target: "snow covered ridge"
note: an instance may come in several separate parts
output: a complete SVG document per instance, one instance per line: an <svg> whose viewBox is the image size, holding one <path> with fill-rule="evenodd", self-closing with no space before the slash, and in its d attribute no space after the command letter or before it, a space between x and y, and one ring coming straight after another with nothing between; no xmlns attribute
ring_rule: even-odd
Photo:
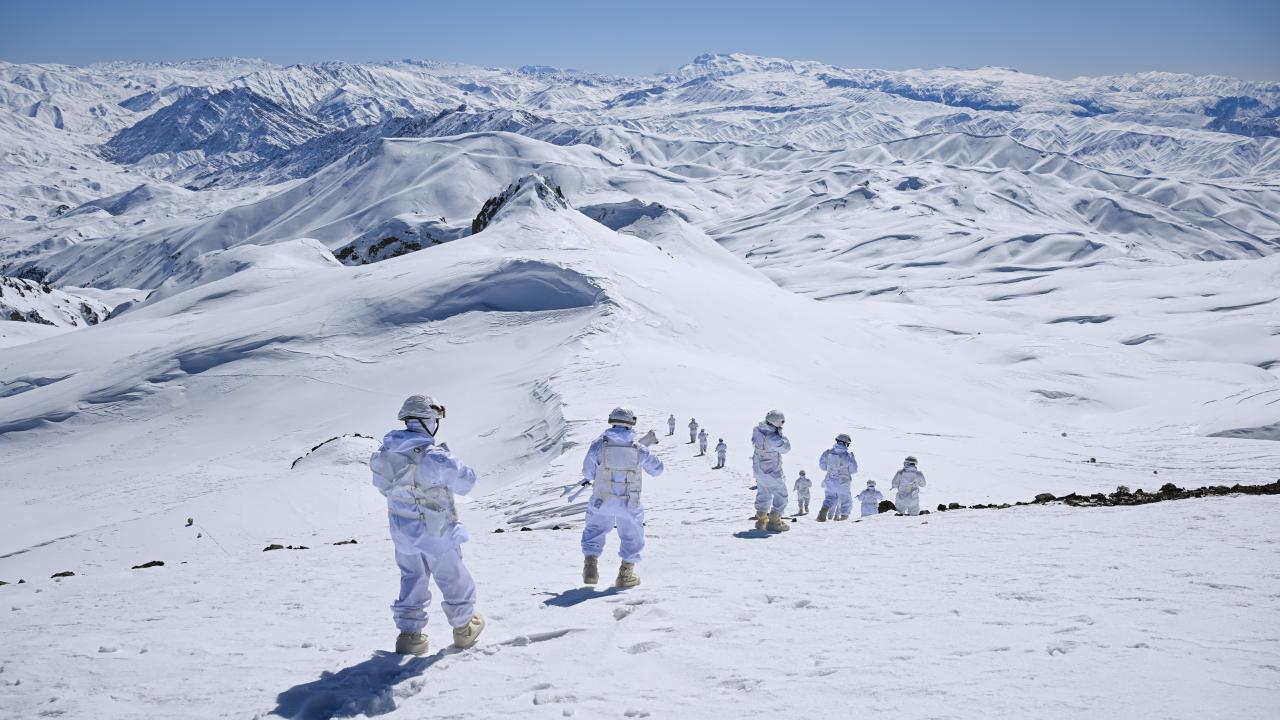
<svg viewBox="0 0 1280 720"><path fill-rule="evenodd" d="M99 301L53 288L47 284L27 279L0 276L0 321L10 321L36 323L45 325L74 327L96 325L109 317L112 308Z"/></svg>

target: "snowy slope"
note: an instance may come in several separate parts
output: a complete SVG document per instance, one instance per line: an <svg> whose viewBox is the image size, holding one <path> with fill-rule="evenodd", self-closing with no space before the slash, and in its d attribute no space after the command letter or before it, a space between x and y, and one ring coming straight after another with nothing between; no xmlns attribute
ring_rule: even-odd
<svg viewBox="0 0 1280 720"><path fill-rule="evenodd" d="M819 525L803 518L783 537L752 537L747 436L767 408L788 412L787 473L810 472L836 432L851 433L864 478L887 482L905 454L917 454L930 481L923 504L1013 502L1044 493L1271 482L1280 466L1280 140L1274 137L1275 84L1163 74L1056 81L998 68L886 72L740 55L708 55L662 77L611 78L549 68L487 69L429 61L277 67L256 61L70 67L0 65L0 225L0 270L40 302L83 303L111 319L79 329L0 321L0 634L0 717L530 716L723 717L754 711L822 716L837 708L892 717L1121 716L1269 718L1280 697L1270 623L1280 593L1267 497L1227 497L1104 510L1041 506ZM432 392L450 407L443 434L482 479L461 510L474 538L465 550L491 624L477 649L408 661L387 655L395 577L381 499L368 484L367 456L409 392ZM669 472L646 485L649 545L638 590L592 594L577 588L582 501L562 498L607 411L632 405L645 428L694 417L731 448L723 472L673 437L657 446ZM433 610L432 643L446 639Z"/></svg>
<svg viewBox="0 0 1280 720"><path fill-rule="evenodd" d="M744 712L825 715L834 707L887 717L1023 715L1052 718L1104 715L1266 718L1275 706L1275 652L1266 619L1276 613L1275 549L1258 549L1252 532L1278 509L1273 499L1231 498L1090 511L1037 507L819 525L802 519L784 538L738 539L749 495L741 462L714 473L685 446L663 446L670 475L649 485L648 542L640 587L622 594L579 590L576 531L489 533L500 521L473 507L463 511L475 537L465 550L490 624L477 648L460 653L439 649L448 634L435 614L427 630L434 647L423 659L405 659L382 651L394 634L385 612L397 582L382 514L358 468L279 481L268 506L305 519L249 537L221 533L204 507L190 529L179 511L155 528L174 536L169 547L87 555L74 578L3 587L10 652L3 663L3 707L12 718L59 710L67 717L438 717L725 717ZM68 635L65 607L83 607L95 619ZM307 551L260 552L268 540L310 546ZM155 558L168 562L163 568L128 570ZM54 654L58 665L15 660ZM614 568L612 544L604 571ZM354 536L357 545L331 546Z"/></svg>
<svg viewBox="0 0 1280 720"><path fill-rule="evenodd" d="M1214 711L1260 718L1274 702L1274 650L1256 636L1277 595L1273 553L1250 544L1272 501L1243 498L1113 510L1029 508L820 526L802 520L783 538L739 536L750 508L745 441L755 415L773 403L788 410L795 445L787 470L810 469L835 428L852 431L865 476L885 481L903 453L919 454L932 481L926 501L1026 498L1040 491L1096 490L1170 482L1266 481L1280 458L1275 443L1217 440L1142 428L1102 430L1029 404L1001 368L896 327L898 305L864 302L859 333L850 333L843 307L787 294L670 213L615 232L538 195L539 179L529 178L486 230L471 238L360 268L300 260L320 251L313 242L275 246L300 261L262 263L141 307L98 327L6 351L3 374L45 372L38 386L0 400L6 419L7 478L46 478L4 484L4 570L11 606L4 630L22 658L47 657L51 633L63 665L5 663L6 710L18 717L38 708L125 717L279 714L303 718L388 712L484 717L525 712L718 716L749 702L763 710L818 712L835 702L904 717L922 713L972 717L1002 708L1061 718L1099 707L1190 718ZM384 430L406 388L431 390L449 403L448 441L483 474L478 498L463 509L477 539L467 547L492 624L479 649L406 662L375 652L391 634L384 603L395 586L381 507L361 461L373 442L349 437L292 462L327 437ZM489 529L576 524L582 505L557 498L609 406L633 404L652 427L669 411L697 418L730 443L730 468L716 473L682 443L659 445L670 472L651 483L650 545L639 590L596 598L577 589L576 532L489 533ZM52 632L66 605L94 607L94 620L70 632ZM1014 689L1001 679L1015 663L1023 681ZM261 553L271 542L311 548ZM1199 461L1212 447L1219 459L1212 468ZM164 568L126 569L160 559ZM584 676L584 655L599 669Z"/></svg>

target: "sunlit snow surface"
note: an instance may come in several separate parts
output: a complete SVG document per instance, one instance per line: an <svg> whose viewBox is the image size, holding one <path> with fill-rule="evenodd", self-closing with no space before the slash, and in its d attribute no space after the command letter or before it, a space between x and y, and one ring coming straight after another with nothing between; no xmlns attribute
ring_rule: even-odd
<svg viewBox="0 0 1280 720"><path fill-rule="evenodd" d="M997 69L884 74L741 56L707 56L669 77L640 80L430 64L277 68L247 61L76 69L2 65L6 154L0 168L0 267L43 270L69 296L118 307L112 320L79 330L0 321L0 582L0 717L328 717L394 713L404 717L730 717L750 713L903 717L1271 717L1280 700L1275 498L1224 497L1127 508L1023 507L819 525L804 517L784 536L756 537L750 528L749 429L768 408L784 409L795 448L784 465L818 477L817 458L838 431L851 433L864 478L886 485L905 454L917 455L930 481L922 504L1012 502L1040 493L1271 482L1280 474L1280 274L1276 139L1214 128L1204 100L1244 94L1275 104L1274 85L1160 74L1062 83ZM396 578L382 504L363 464L376 442L409 392L432 392L450 408L443 435L482 480L460 511L474 538L464 549L490 623L477 649L408 661L388 655ZM729 444L729 468L716 472L676 435L657 446L669 472L646 483L649 542L637 590L596 595L579 589L581 502L561 499L609 408L630 404L649 428L694 417ZM251 90L284 110L249 141L328 137L278 158L251 147L154 153L123 166L102 159L94 146L186 99L195 87ZM386 261L349 268L330 253L398 218L441 230L448 242ZM440 117L447 136L339 142L308 122L349 131L395 115L399 96L430 115L468 102L471 115ZM513 184L511 198L482 233L465 236L481 205ZM1087 95L1117 111L1081 117L1063 104ZM960 107L920 98L942 86L974 106ZM437 612L429 629L435 653L449 637ZM601 575L612 577L617 540L610 541ZM129 138L186 142L151 130ZM309 548L262 553L270 542Z"/></svg>

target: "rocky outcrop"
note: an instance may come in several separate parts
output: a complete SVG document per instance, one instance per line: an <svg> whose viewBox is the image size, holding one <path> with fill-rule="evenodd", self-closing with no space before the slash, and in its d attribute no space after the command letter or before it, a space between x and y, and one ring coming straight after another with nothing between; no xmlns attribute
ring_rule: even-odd
<svg viewBox="0 0 1280 720"><path fill-rule="evenodd" d="M96 300L60 290L40 280L11 277L0 277L0 320L35 323L52 326L74 327L95 325L107 319L111 311L110 306Z"/></svg>
<svg viewBox="0 0 1280 720"><path fill-rule="evenodd" d="M500 194L488 199L472 222L471 229L472 235L482 231L495 221L502 212L509 207L524 206L542 207L550 209L567 209L569 204L561 188L557 185L553 185L544 177L536 173L523 177L512 183Z"/></svg>
<svg viewBox="0 0 1280 720"><path fill-rule="evenodd" d="M1184 489L1172 483L1166 483L1155 492L1147 492L1140 488L1132 491L1126 486L1121 485L1111 494L1097 493L1084 495L1073 493L1059 497L1049 493L1040 493L1030 502L1018 501L1015 506L1057 503L1075 507L1124 506L1140 505L1171 500L1237 495L1280 495L1280 479L1270 483L1258 485L1207 486L1191 489ZM970 509L1006 509L1012 506L1008 503L998 504L974 504ZM955 503L937 505L938 512L965 509L963 505ZM881 503L880 512L885 512L885 504L892 506L887 500Z"/></svg>
<svg viewBox="0 0 1280 720"><path fill-rule="evenodd" d="M358 238L334 251L335 258L346 265L352 266L369 264L397 257L457 239L465 234L466 229L447 225L444 218L428 217L416 214L401 214L362 234Z"/></svg>

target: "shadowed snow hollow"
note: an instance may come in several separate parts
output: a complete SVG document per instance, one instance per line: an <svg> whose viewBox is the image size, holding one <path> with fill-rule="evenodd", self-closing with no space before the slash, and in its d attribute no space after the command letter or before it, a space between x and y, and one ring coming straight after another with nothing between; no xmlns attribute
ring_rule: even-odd
<svg viewBox="0 0 1280 720"><path fill-rule="evenodd" d="M517 260L509 262L495 271L460 279L458 286L424 307L405 310L404 314L388 316L385 321L394 325L437 321L468 312L528 313L589 308L604 298L602 290L589 279L567 268L542 262Z"/></svg>

